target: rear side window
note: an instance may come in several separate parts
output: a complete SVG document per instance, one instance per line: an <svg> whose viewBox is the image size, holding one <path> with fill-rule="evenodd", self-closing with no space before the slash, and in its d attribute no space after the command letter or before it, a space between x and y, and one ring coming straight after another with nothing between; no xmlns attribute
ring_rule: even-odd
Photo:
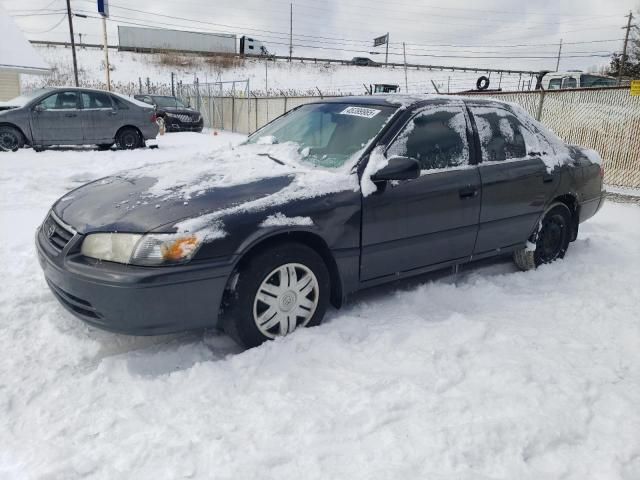
<svg viewBox="0 0 640 480"><path fill-rule="evenodd" d="M113 102L117 109L118 109L124 110L129 109L128 103L116 96L111 96Z"/></svg>
<svg viewBox="0 0 640 480"><path fill-rule="evenodd" d="M565 89L573 88L577 88L577 82L576 78L572 77L567 77L563 79L562 88Z"/></svg>
<svg viewBox="0 0 640 480"><path fill-rule="evenodd" d="M469 164L469 153L466 130L466 118L461 108L453 107L448 107L444 109L432 109L419 113L413 118L387 150L387 157L396 156L405 156L418 160L422 171L462 166Z"/></svg>
<svg viewBox="0 0 640 480"><path fill-rule="evenodd" d="M501 108L493 107L471 107L477 127L481 145L482 157L483 162L503 161L513 159L523 158L527 156L527 151L524 136L526 133L520 121L511 113Z"/></svg>
<svg viewBox="0 0 640 480"><path fill-rule="evenodd" d="M82 96L83 106L86 109L109 109L113 108L110 95L104 93L98 92L82 92Z"/></svg>

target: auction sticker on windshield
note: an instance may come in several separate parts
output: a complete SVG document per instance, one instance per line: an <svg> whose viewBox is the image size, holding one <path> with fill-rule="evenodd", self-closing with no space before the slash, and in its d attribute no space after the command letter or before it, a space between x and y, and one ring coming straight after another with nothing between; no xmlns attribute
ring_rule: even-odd
<svg viewBox="0 0 640 480"><path fill-rule="evenodd" d="M351 106L344 109L343 111L339 112L340 114L347 115L357 116L367 118L372 118L376 116L381 110L369 108Z"/></svg>

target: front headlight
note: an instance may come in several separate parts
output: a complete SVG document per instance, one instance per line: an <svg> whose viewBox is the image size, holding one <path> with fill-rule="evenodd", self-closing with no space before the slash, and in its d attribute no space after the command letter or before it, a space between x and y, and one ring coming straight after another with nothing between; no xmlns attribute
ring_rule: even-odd
<svg viewBox="0 0 640 480"><path fill-rule="evenodd" d="M149 234L145 235L121 233L95 233L87 236L82 243L81 252L85 256L102 260L120 263L147 266L153 266L182 263L191 259L196 252L202 242L201 238L191 234Z"/></svg>

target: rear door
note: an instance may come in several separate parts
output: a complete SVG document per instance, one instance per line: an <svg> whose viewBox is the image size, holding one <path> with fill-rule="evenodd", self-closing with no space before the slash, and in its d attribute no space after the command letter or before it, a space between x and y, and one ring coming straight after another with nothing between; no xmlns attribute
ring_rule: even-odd
<svg viewBox="0 0 640 480"><path fill-rule="evenodd" d="M121 111L116 108L112 101L111 95L105 92L93 92L83 91L81 94L83 109L84 127L84 137L85 143L108 143L113 141L117 130L120 126L123 115Z"/></svg>
<svg viewBox="0 0 640 480"><path fill-rule="evenodd" d="M545 142L538 133L530 130L511 112L498 106L475 105L469 104L477 129L482 161L479 165L479 171L482 183L482 205L477 242L474 251L475 257L494 253L498 250L524 244L533 231L549 197L557 186L559 175L550 175L541 157L544 152L535 151Z"/></svg>
<svg viewBox="0 0 640 480"><path fill-rule="evenodd" d="M446 106L428 107L416 113L390 145L386 153L387 159L396 156L406 156L417 159L421 166L421 177L412 180L391 182L378 186L378 191L363 198L361 280L365 282L429 267L437 268L448 262L469 260L476 238L480 208L480 179L477 167L472 165L468 140L471 136L466 113L462 105L451 104Z"/></svg>
<svg viewBox="0 0 640 480"><path fill-rule="evenodd" d="M31 127L35 145L72 144L82 144L84 140L80 103L79 92L71 90L57 92L41 100L31 111Z"/></svg>

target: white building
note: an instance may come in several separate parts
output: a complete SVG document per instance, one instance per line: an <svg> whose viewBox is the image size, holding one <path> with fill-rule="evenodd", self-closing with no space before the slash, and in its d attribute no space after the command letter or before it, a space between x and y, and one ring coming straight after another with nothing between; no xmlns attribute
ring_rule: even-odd
<svg viewBox="0 0 640 480"><path fill-rule="evenodd" d="M41 58L5 10L0 7L0 102L20 95L20 74L47 74L50 68L46 62Z"/></svg>

